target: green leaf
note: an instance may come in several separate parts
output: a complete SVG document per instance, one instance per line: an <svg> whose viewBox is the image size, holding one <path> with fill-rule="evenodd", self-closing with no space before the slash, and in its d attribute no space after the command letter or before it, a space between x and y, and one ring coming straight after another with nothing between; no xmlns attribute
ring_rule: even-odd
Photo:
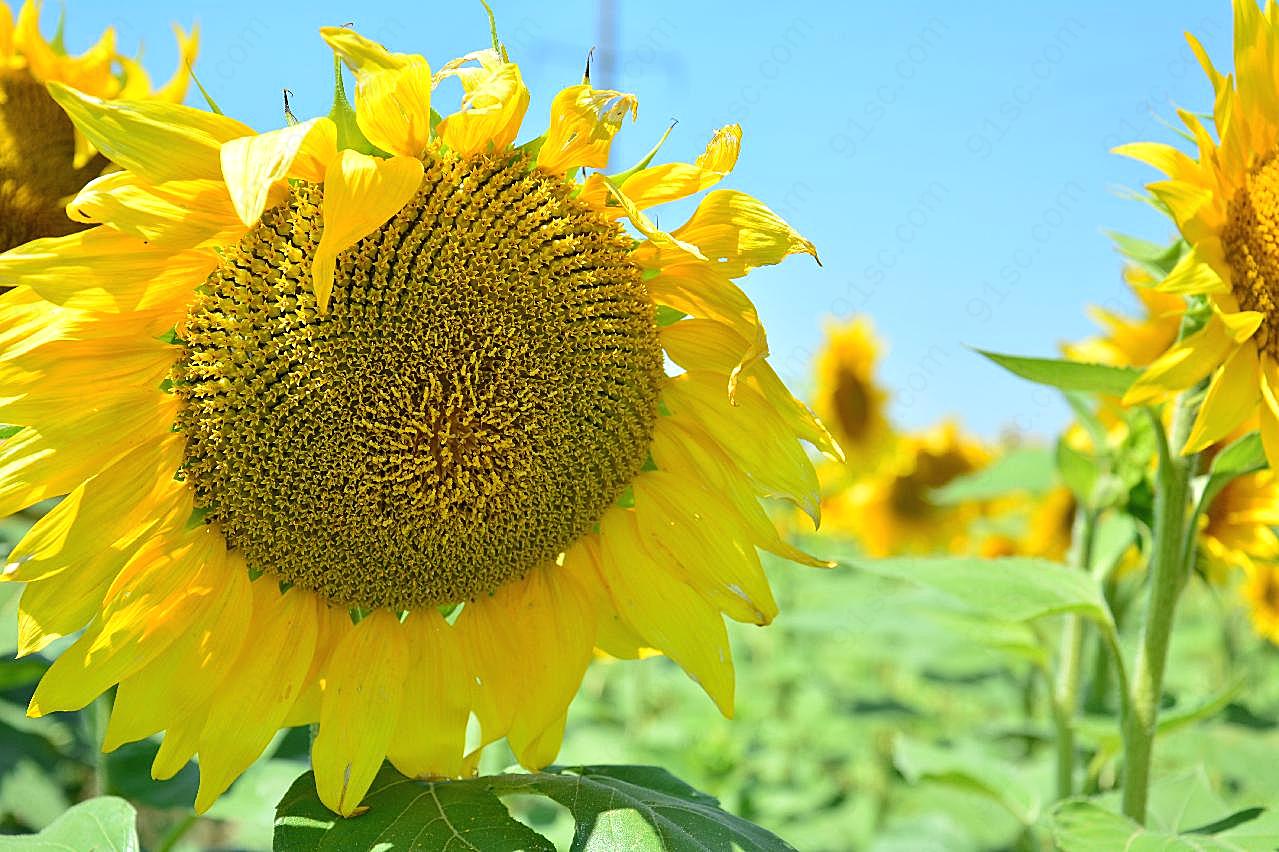
<svg viewBox="0 0 1279 852"><path fill-rule="evenodd" d="M1212 501L1229 482L1238 477L1257 472L1268 467L1259 431L1254 431L1234 441L1214 457L1208 473L1208 480L1203 492L1200 503L1201 512L1210 506Z"/></svg>
<svg viewBox="0 0 1279 852"><path fill-rule="evenodd" d="M1039 384L1048 385L1067 391L1079 391L1103 393L1112 396L1122 396L1140 374L1139 370L1100 364L1076 362L1067 360L1024 357L976 350L980 354L1018 376Z"/></svg>
<svg viewBox="0 0 1279 852"><path fill-rule="evenodd" d="M958 477L943 487L932 492L932 500L937 504L952 505L977 500L987 500L1018 492L1042 493L1052 487L1055 481L1053 452L1043 447L1027 447L1008 452L991 465L973 473Z"/></svg>
<svg viewBox="0 0 1279 852"><path fill-rule="evenodd" d="M1057 443L1055 454L1056 467L1062 480L1071 491L1077 501L1086 506L1094 506L1094 497L1101 474L1097 461L1090 456L1072 447L1063 436Z"/></svg>
<svg viewBox="0 0 1279 852"><path fill-rule="evenodd" d="M1128 852L1199 852L1218 849L1222 852L1269 851L1279 847L1279 812L1252 808L1230 814L1209 824L1186 830L1182 833L1143 827L1127 817L1106 809L1093 801L1071 800L1057 805L1049 819L1050 829L1058 848L1064 852L1091 852L1102 849L1122 849Z"/></svg>
<svg viewBox="0 0 1279 852"><path fill-rule="evenodd" d="M139 844L136 828L136 811L127 801L114 797L100 797L76 804L42 831L34 835L7 837L0 840L0 848L8 852L64 852L71 850L92 850L96 852L137 852Z"/></svg>
<svg viewBox="0 0 1279 852"><path fill-rule="evenodd" d="M1128 514L1113 512L1104 515L1098 522L1092 550L1092 562L1089 568L1094 577L1101 581L1109 577L1137 539L1139 534L1136 520Z"/></svg>
<svg viewBox="0 0 1279 852"><path fill-rule="evenodd" d="M327 809L317 797L313 773L308 772L297 779L277 806L273 849L279 852L310 850L340 852L380 849L480 849L495 852L550 852L554 847L544 838L510 816L506 808L492 792L476 781L415 783L384 764L364 801L369 810L357 818L343 819Z"/></svg>
<svg viewBox="0 0 1279 852"><path fill-rule="evenodd" d="M947 749L909 740L903 737L896 742L893 755L894 765L911 784L929 780L976 792L1000 804L1024 825L1032 825L1039 819L1042 801L1039 791L1013 766L990 757L972 748Z"/></svg>
<svg viewBox="0 0 1279 852"><path fill-rule="evenodd" d="M338 850L470 848L488 850L554 850L552 843L512 817L500 797L535 795L552 799L569 810L576 823L571 851L589 852L618 849L670 852L714 852L734 848L749 852L793 849L770 833L722 810L717 800L681 782L661 768L637 766L552 767L542 772L503 774L459 781L423 782L408 779L384 765L364 801L369 810L357 818L343 820L327 810L317 799L312 773L304 774L294 783L277 808L274 850Z"/></svg>
<svg viewBox="0 0 1279 852"><path fill-rule="evenodd" d="M899 557L882 560L853 560L854 567L879 575L895 577L940 590L980 613L1005 620L1024 621L1069 612L1079 613L1113 630L1113 622L1099 585L1087 573L1047 560L1021 557L990 559L971 557Z"/></svg>
<svg viewBox="0 0 1279 852"><path fill-rule="evenodd" d="M1176 265L1188 248L1184 240L1178 240L1166 246L1110 231L1109 235L1122 255L1149 273L1158 281L1166 277Z"/></svg>

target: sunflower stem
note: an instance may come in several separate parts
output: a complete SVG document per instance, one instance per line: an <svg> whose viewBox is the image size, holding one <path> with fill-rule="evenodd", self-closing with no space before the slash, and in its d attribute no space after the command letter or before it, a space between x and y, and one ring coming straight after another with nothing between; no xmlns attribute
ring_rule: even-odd
<svg viewBox="0 0 1279 852"><path fill-rule="evenodd" d="M1071 614L1065 617L1059 646L1060 660L1052 703L1057 755L1057 794L1059 799L1067 799L1074 793L1075 747L1075 718L1078 709L1081 674L1081 663L1084 645L1084 626L1081 616ZM1088 571L1091 565L1097 526L1097 512L1081 508L1077 517L1078 537L1074 561L1079 570Z"/></svg>
<svg viewBox="0 0 1279 852"><path fill-rule="evenodd" d="M1190 527L1190 480L1197 456L1183 456L1179 450L1186 442L1197 407L1198 388L1181 393L1176 401L1169 435L1165 435L1158 416L1152 413L1159 445L1159 462L1155 493L1153 544L1149 575L1149 591L1144 624L1135 662L1128 707L1123 720L1124 770L1122 807L1124 814L1139 823L1145 823L1153 748L1164 676L1176 607L1188 573L1187 538L1195 533Z"/></svg>

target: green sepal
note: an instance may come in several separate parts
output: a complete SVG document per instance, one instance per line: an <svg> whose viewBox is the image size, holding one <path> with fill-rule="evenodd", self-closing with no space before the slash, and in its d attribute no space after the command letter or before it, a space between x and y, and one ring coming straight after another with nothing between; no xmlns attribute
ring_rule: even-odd
<svg viewBox="0 0 1279 852"><path fill-rule="evenodd" d="M359 128L355 111L346 95L341 60L335 55L334 60L335 85L333 105L328 117L335 124L337 136L337 147L339 151L349 149L372 156L386 158L390 155L379 149L371 143Z"/></svg>

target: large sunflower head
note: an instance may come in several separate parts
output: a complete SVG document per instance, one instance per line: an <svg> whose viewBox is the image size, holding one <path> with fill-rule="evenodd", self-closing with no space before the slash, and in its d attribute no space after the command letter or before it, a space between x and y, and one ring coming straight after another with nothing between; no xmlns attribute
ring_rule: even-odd
<svg viewBox="0 0 1279 852"><path fill-rule="evenodd" d="M1259 412L1266 453L1271 465L1279 465L1279 248L1279 107L1279 80L1274 73L1274 55L1279 46L1279 7L1269 2L1262 11L1253 0L1235 0L1234 74L1219 73L1196 38L1188 38L1214 89L1211 131L1194 112L1179 111L1197 146L1193 156L1169 145L1150 143L1129 144L1118 150L1161 169L1169 178L1148 186L1158 202L1170 213L1190 248L1167 278L1157 286L1161 291L1192 297L1201 305L1195 330L1150 365L1124 398L1130 403L1147 401L1209 380L1207 392L1184 450L1201 451L1231 432L1250 415Z"/></svg>
<svg viewBox="0 0 1279 852"><path fill-rule="evenodd" d="M107 101L61 85L49 89L82 134L123 169L94 181L68 205L73 217L95 227L0 254L0 282L21 285L0 300L0 418L24 427L1 446L0 514L61 493L67 495L12 552L5 579L27 582L19 612L22 653L88 626L43 677L29 712L76 709L118 683L106 747L166 731L153 772L166 778L199 753L204 810L286 725L319 723L312 754L320 798L343 815L354 812L385 755L407 776L455 776L472 770L479 749L466 747L467 717L479 718L482 745L505 736L522 764L543 766L557 754L569 702L596 647L618 658L660 650L693 675L726 714L732 710L733 670L722 617L766 625L777 612L756 548L812 565L825 565L782 543L757 498L778 497L818 514L817 478L801 440L837 456L838 446L771 369L758 316L734 278L814 247L755 198L735 190L712 190L679 229L659 231L644 210L707 190L726 176L737 158L740 128L722 128L693 163L641 164L616 176L597 173L636 98L581 82L554 97L547 130L517 145L530 95L500 44L431 70L423 56L393 53L347 29L324 29L324 38L357 78L353 109L340 88L332 114L258 135L231 117L163 103ZM449 87L461 82L461 106L444 108Z"/></svg>
<svg viewBox="0 0 1279 852"><path fill-rule="evenodd" d="M860 316L844 323L831 323L827 326L824 345L816 360L817 383L815 408L854 462L859 472L870 469L880 460L891 445L894 435L886 413L887 394L875 379L875 371L881 347L868 317Z"/></svg>
<svg viewBox="0 0 1279 852"><path fill-rule="evenodd" d="M64 205L91 179L102 174L107 162L69 120L45 89L48 83L62 83L99 98L157 98L177 103L184 99L197 44L197 37L176 30L181 52L180 66L170 81L153 93L148 75L137 61L117 53L115 32L108 28L95 45L79 56L68 55L62 43L61 24L53 42L46 41L39 31L41 4L38 0L26 0L15 18L8 3L0 2L0 252L37 238L64 235L86 227L67 218Z"/></svg>
<svg viewBox="0 0 1279 852"><path fill-rule="evenodd" d="M969 525L985 508L976 504L942 505L933 498L933 492L960 476L977 470L989 462L991 456L984 447L961 433L956 423L948 421L921 433L904 435L898 441L892 455L877 472L827 501L828 520L833 528L852 533L858 538L869 555L879 557L901 552L922 553L965 548Z"/></svg>

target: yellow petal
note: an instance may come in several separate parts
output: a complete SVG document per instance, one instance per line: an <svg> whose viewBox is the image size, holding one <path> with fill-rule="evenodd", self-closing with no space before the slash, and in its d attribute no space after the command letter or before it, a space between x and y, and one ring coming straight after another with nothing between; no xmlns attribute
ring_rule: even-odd
<svg viewBox="0 0 1279 852"><path fill-rule="evenodd" d="M753 545L732 520L731 511L716 497L690 481L664 471L646 471L634 478L635 516L649 553L664 553L678 564L681 577L709 601L735 620L762 625L770 623L779 611Z"/></svg>
<svg viewBox="0 0 1279 852"><path fill-rule="evenodd" d="M183 440L178 436L154 439L131 450L99 473L78 486L34 525L12 550L0 576L4 580L31 582L44 579L90 560L105 546L134 532L140 523L159 518L162 503L157 498L165 491L174 493L186 487L174 479L183 459ZM151 517L140 517L139 507Z"/></svg>
<svg viewBox="0 0 1279 852"><path fill-rule="evenodd" d="M354 627L348 609L321 604L317 608L317 627L316 648L310 668L303 681L302 691L283 722L284 728L319 723L323 692L324 676L333 653Z"/></svg>
<svg viewBox="0 0 1279 852"><path fill-rule="evenodd" d="M1190 387L1210 373L1225 360L1237 344L1219 314L1214 313L1202 330L1179 342L1148 366L1125 394L1123 403L1130 406L1151 401L1168 392L1180 391Z"/></svg>
<svg viewBox="0 0 1279 852"><path fill-rule="evenodd" d="M170 779L185 767L197 751L199 735L203 727L206 710L201 708L186 718L170 726L165 732L151 769L152 778L161 781Z"/></svg>
<svg viewBox="0 0 1279 852"><path fill-rule="evenodd" d="M232 140L222 146L220 156L222 172L235 210L244 225L253 226L267 207L269 194L292 172L295 160L304 149L308 139L314 135L317 141L336 139L336 130L329 118L317 118L299 124L258 135L247 136Z"/></svg>
<svg viewBox="0 0 1279 852"><path fill-rule="evenodd" d="M1194 250L1184 255L1165 279L1157 284L1155 289L1160 291L1187 295L1215 293L1227 290L1228 286L1212 268L1200 258Z"/></svg>
<svg viewBox="0 0 1279 852"><path fill-rule="evenodd" d="M1244 341L1226 361L1209 386L1193 427L1182 452L1187 454L1201 451L1232 433L1257 409L1260 377L1257 349L1253 341Z"/></svg>
<svg viewBox="0 0 1279 852"><path fill-rule="evenodd" d="M344 639L335 651L327 672L318 734L312 746L312 759L319 798L330 809L345 817L356 813L385 756L398 721L405 678L408 671L408 654L403 630L394 616L386 610L377 610L362 620Z"/></svg>
<svg viewBox="0 0 1279 852"><path fill-rule="evenodd" d="M110 752L123 743L138 741L184 720L214 694L225 676L230 672L247 634L252 606L252 592L244 560L232 558L224 575L225 586L215 594L213 601L162 654L144 668L121 681L116 692L102 750Z"/></svg>
<svg viewBox="0 0 1279 852"><path fill-rule="evenodd" d="M707 195L687 222L671 233L671 237L696 246L724 274L736 278L759 266L776 264L790 254L805 253L817 257L816 249L763 203L747 194L731 190L715 190ZM660 246L650 247L641 246L636 252L638 262L647 265L653 262L651 255L657 253L656 267L664 263Z"/></svg>
<svg viewBox="0 0 1279 852"><path fill-rule="evenodd" d="M172 180L222 177L218 153L222 142L254 133L250 128L229 117L184 106L156 101L108 101L88 95L58 83L49 83L49 91L78 129L96 149L116 164L156 183Z"/></svg>
<svg viewBox="0 0 1279 852"><path fill-rule="evenodd" d="M175 250L219 246L237 242L245 234L243 225L235 214L224 182L206 179L171 181L156 185L148 184L132 172L113 172L96 179L85 186L67 206L68 218L81 223L104 223L113 229L138 238L158 248Z"/></svg>
<svg viewBox="0 0 1279 852"><path fill-rule="evenodd" d="M1268 353L1262 353L1261 358L1260 391L1262 403L1259 410L1260 420L1260 430L1267 461L1272 469L1279 469L1279 364Z"/></svg>
<svg viewBox="0 0 1279 852"><path fill-rule="evenodd" d="M126 313L152 310L171 313L164 327L171 327L194 294L194 290L218 264L217 256L211 252L197 251L174 252L149 246L134 236L106 227L97 227L62 237L38 239L0 255L0 285L7 287L26 285L48 301L65 307L112 313Z"/></svg>
<svg viewBox="0 0 1279 852"><path fill-rule="evenodd" d="M461 157L491 149L499 151L512 144L518 133L529 102L529 92L523 81L517 65L488 57L487 52L481 68L454 70L446 66L441 74L454 74L462 80L464 91L461 109L443 118L436 130L444 143Z"/></svg>
<svg viewBox="0 0 1279 852"><path fill-rule="evenodd" d="M409 653L408 669L396 731L389 746L388 758L403 775L418 778L459 776L463 772L466 732L474 680L466 667L457 631L434 609L428 607L411 613L403 624Z"/></svg>
<svg viewBox="0 0 1279 852"><path fill-rule="evenodd" d="M647 644L660 650L684 669L707 693L727 718L733 714L734 673L727 634L720 613L693 589L670 574L665 567L654 559L641 539L634 513L615 507L606 513L600 524L602 548L600 563L601 578L607 587L618 613Z"/></svg>
<svg viewBox="0 0 1279 852"><path fill-rule="evenodd" d="M666 416L659 419L654 429L651 452L658 469L669 471L693 482L699 482L713 493L723 495L731 504L740 522L749 532L755 545L789 560L815 567L833 567L834 563L809 556L783 540L756 497L746 476L723 449L717 445L701 427L689 419L675 416Z"/></svg>
<svg viewBox="0 0 1279 852"><path fill-rule="evenodd" d="M421 160L398 156L385 161L348 149L342 151L326 172L322 213L324 222L323 231L312 266L315 292L321 313L326 312L332 287L337 255L387 222L418 192L424 171Z"/></svg>
<svg viewBox="0 0 1279 852"><path fill-rule="evenodd" d="M178 43L179 51L178 65L170 79L154 93L153 98L174 103L183 103L191 80L191 69L195 61L199 48L199 27L193 27L189 35L176 25L173 28Z"/></svg>
<svg viewBox="0 0 1279 852"><path fill-rule="evenodd" d="M575 568L581 563L567 558L564 565L548 565L533 569L522 580L506 584L487 597L466 603L456 623L481 684L477 688L475 707L486 744L506 734L517 759L536 769L534 743L564 714L590 661L595 639L595 607ZM515 658L520 660L520 666L510 665Z"/></svg>
<svg viewBox="0 0 1279 852"><path fill-rule="evenodd" d="M421 157L430 139L432 73L426 61L422 56L388 52L380 45L347 28L327 27L320 30L323 38L357 75L356 117L358 125L368 140L382 150L410 157Z"/></svg>
<svg viewBox="0 0 1279 852"><path fill-rule="evenodd" d="M718 130L694 164L672 163L645 168L628 177L621 185L621 190L641 209L680 199L707 189L720 181L735 165L740 148L741 128L736 123Z"/></svg>
<svg viewBox="0 0 1279 852"><path fill-rule="evenodd" d="M244 645L212 699L197 743L200 756L200 786L195 805L196 813L203 813L267 747L297 698L314 655L317 627L317 600L313 594L297 588L281 593L275 580L267 575L252 583L252 621L248 633L250 640Z"/></svg>
<svg viewBox="0 0 1279 852"><path fill-rule="evenodd" d="M634 95L608 90L595 89L586 83L564 88L552 101L550 124L544 141L538 153L536 164L550 173L559 174L578 167L603 168L607 166L612 139L620 129L626 114L630 113L632 120L636 117L638 102Z"/></svg>
<svg viewBox="0 0 1279 852"><path fill-rule="evenodd" d="M218 531L207 527L195 531L153 539L129 561L108 591L100 617L52 665L38 685L28 708L28 715L39 716L52 711L81 709L111 686L143 668L166 650L215 600L227 583L225 546Z"/></svg>
<svg viewBox="0 0 1279 852"><path fill-rule="evenodd" d="M689 372L668 381L662 399L675 414L684 413L698 421L715 440L752 479L758 493L786 498L792 501L817 521L820 517L820 502L818 481L811 462L791 429L773 407L752 386L739 386L734 405L726 393L727 376L715 373Z"/></svg>

